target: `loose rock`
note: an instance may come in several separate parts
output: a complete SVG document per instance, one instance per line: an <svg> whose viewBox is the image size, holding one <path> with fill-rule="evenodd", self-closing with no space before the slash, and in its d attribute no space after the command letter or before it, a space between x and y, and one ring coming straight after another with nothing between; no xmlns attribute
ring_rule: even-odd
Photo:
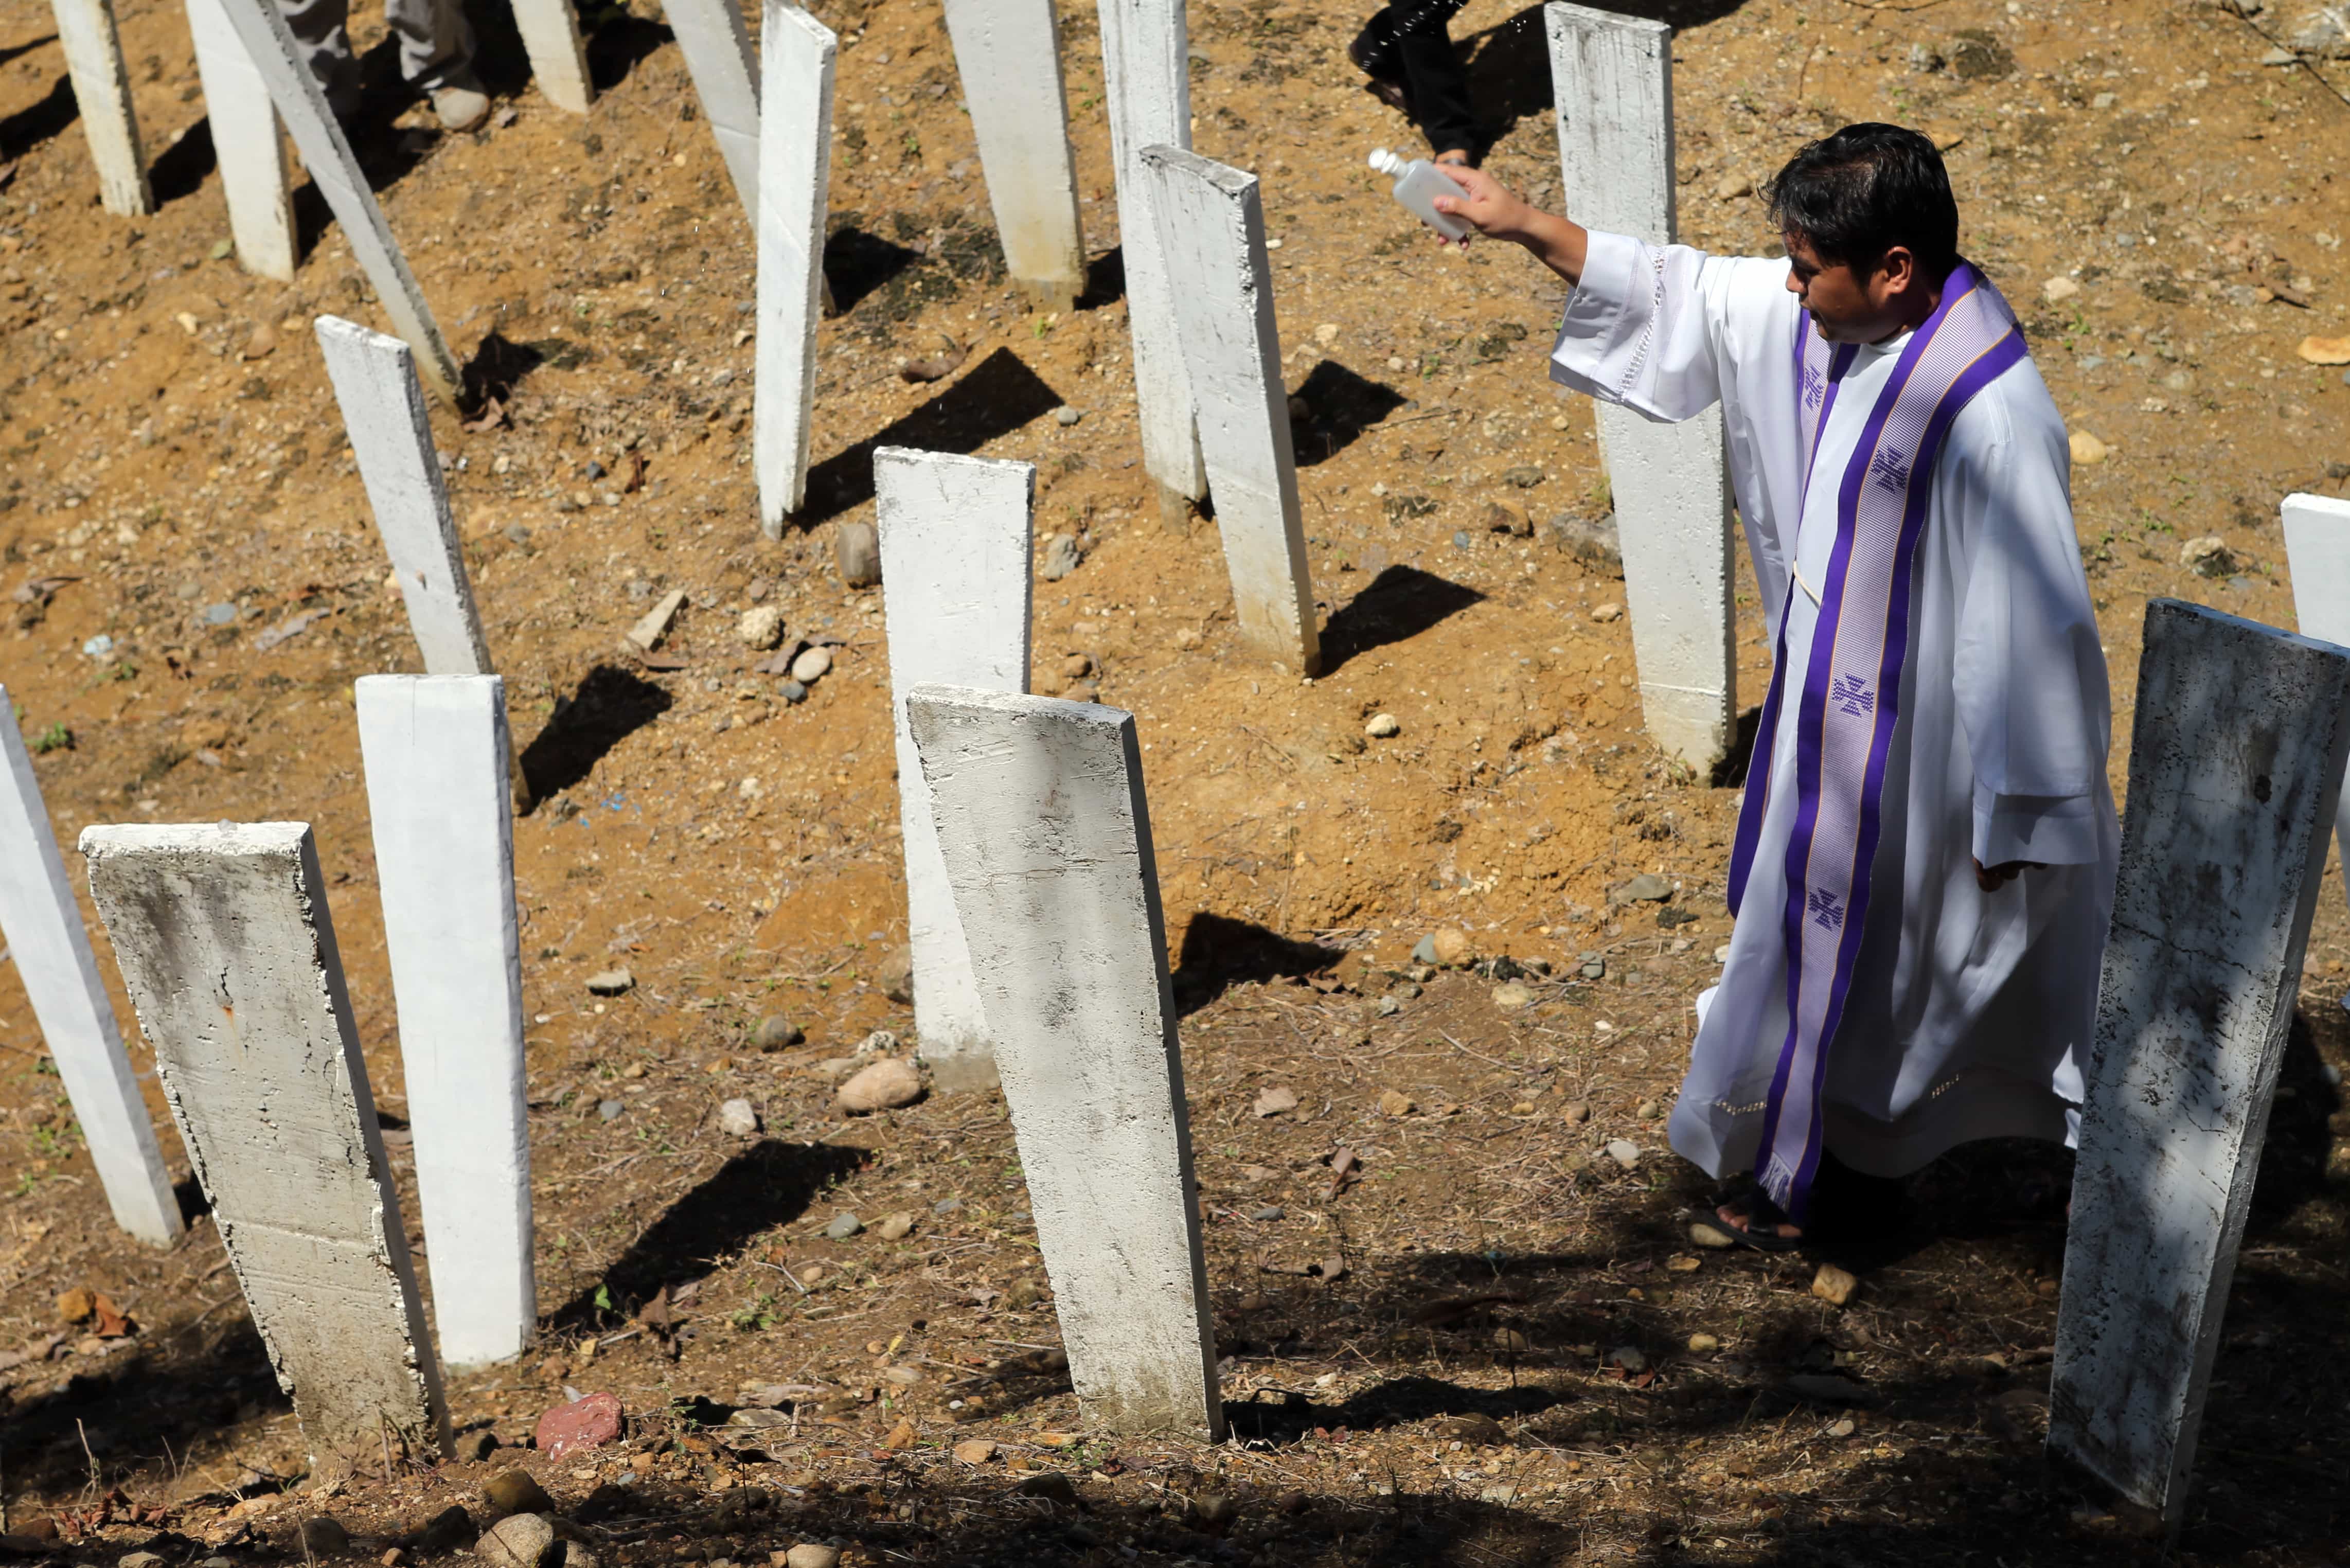
<svg viewBox="0 0 2350 1568"><path fill-rule="evenodd" d="M844 1212L837 1215L824 1228L823 1234L829 1239L838 1241L850 1239L860 1233L865 1229L861 1220L855 1213Z"/></svg>
<svg viewBox="0 0 2350 1568"><path fill-rule="evenodd" d="M1621 605L1611 601L1593 608L1590 618L1595 622L1606 624L1621 619L1625 612Z"/></svg>
<svg viewBox="0 0 2350 1568"><path fill-rule="evenodd" d="M624 967L592 973L586 981L587 988L591 994L601 996L617 996L630 991L636 983L630 971Z"/></svg>
<svg viewBox="0 0 2350 1568"><path fill-rule="evenodd" d="M2350 337L2329 337L2311 336L2303 337L2297 348L2298 357L2308 363L2324 366L2350 365Z"/></svg>
<svg viewBox="0 0 2350 1568"><path fill-rule="evenodd" d="M828 1545L809 1542L794 1546L784 1554L784 1568L838 1568L840 1554L838 1550Z"/></svg>
<svg viewBox="0 0 2350 1568"><path fill-rule="evenodd" d="M1712 1250L1729 1249L1737 1245L1736 1239L1726 1231L1711 1223L1700 1220L1691 1222L1687 1229L1688 1237L1692 1243L1701 1248Z"/></svg>
<svg viewBox="0 0 2350 1568"><path fill-rule="evenodd" d="M1067 533L1053 535L1046 542L1039 572L1040 576L1045 581L1057 581L1070 575L1082 563L1083 554L1075 537Z"/></svg>
<svg viewBox="0 0 2350 1568"><path fill-rule="evenodd" d="M876 531L872 524L861 522L847 522L837 526L834 537L836 564L844 584L850 588L863 588L877 585L881 579L881 565Z"/></svg>
<svg viewBox="0 0 2350 1568"><path fill-rule="evenodd" d="M790 671L792 679L803 686L811 686L825 676L833 667L833 655L828 648L813 647L804 650L793 659Z"/></svg>
<svg viewBox="0 0 2350 1568"><path fill-rule="evenodd" d="M1382 1114L1391 1117L1401 1117L1410 1115L1416 1108L1416 1104L1410 1096L1392 1087L1382 1091L1378 1097L1378 1106Z"/></svg>
<svg viewBox="0 0 2350 1568"><path fill-rule="evenodd" d="M1259 1094L1253 1104L1254 1114L1262 1119L1284 1115L1296 1109L1300 1102L1298 1096L1294 1090L1284 1085L1268 1086Z"/></svg>
<svg viewBox="0 0 2350 1568"><path fill-rule="evenodd" d="M1811 1285L1811 1293L1819 1299L1839 1307L1846 1304L1858 1288L1859 1282L1854 1274L1832 1263L1822 1263Z"/></svg>
<svg viewBox="0 0 2350 1568"><path fill-rule="evenodd" d="M889 952L877 968L873 982L889 1001L903 1005L911 1005L914 1000L914 971L912 950L910 945L901 945Z"/></svg>
<svg viewBox="0 0 2350 1568"><path fill-rule="evenodd" d="M554 1502L534 1477L525 1470L504 1470L483 1483L482 1495L486 1514L494 1519L519 1513L542 1513L553 1511Z"/></svg>
<svg viewBox="0 0 2350 1568"><path fill-rule="evenodd" d="M2227 577L2240 570L2240 560L2220 535L2206 535L2187 541L2181 547L2180 563L2200 576L2210 578Z"/></svg>
<svg viewBox="0 0 2350 1568"><path fill-rule="evenodd" d="M302 1521L299 1529L300 1543L307 1553L315 1557L339 1556L350 1548L348 1532L340 1522L328 1516L314 1516Z"/></svg>
<svg viewBox="0 0 2350 1568"><path fill-rule="evenodd" d="M452 1505L432 1517L416 1535L416 1548L420 1552L436 1555L472 1546L478 1537L478 1530L470 1513L463 1506Z"/></svg>
<svg viewBox="0 0 2350 1568"><path fill-rule="evenodd" d="M784 1017L772 1015L761 1020L754 1032L753 1044L761 1053L771 1053L801 1044L805 1040L804 1033L795 1024Z"/></svg>
<svg viewBox="0 0 2350 1568"><path fill-rule="evenodd" d="M1686 1345L1691 1354L1711 1354L1720 1349L1721 1342L1717 1336L1704 1333L1696 1333L1690 1335Z"/></svg>
<svg viewBox="0 0 2350 1568"><path fill-rule="evenodd" d="M536 1513L516 1513L500 1521L479 1539L473 1553L491 1568L547 1568L557 1560L557 1537L547 1520Z"/></svg>
<svg viewBox="0 0 2350 1568"><path fill-rule="evenodd" d="M1376 739L1392 738L1400 732L1400 723L1392 713L1381 712L1373 716L1367 723L1365 729L1366 734Z"/></svg>
<svg viewBox="0 0 2350 1568"><path fill-rule="evenodd" d="M1496 987L1491 993L1491 999L1497 1009L1506 1012L1520 1011L1530 1005L1534 999L1534 992L1527 987L1513 981Z"/></svg>
<svg viewBox="0 0 2350 1568"><path fill-rule="evenodd" d="M722 1131L732 1137L747 1137L759 1131L761 1124L759 1116L747 1098L737 1097L723 1102L718 1109L718 1122Z"/></svg>
<svg viewBox="0 0 2350 1568"><path fill-rule="evenodd" d="M2079 283L2070 276L2058 275L2050 277L2043 283L2042 290L2043 298L2053 303L2076 296L2082 291Z"/></svg>
<svg viewBox="0 0 2350 1568"><path fill-rule="evenodd" d="M535 1430L536 1447L551 1459L559 1459L569 1453L598 1447L618 1439L624 1426L623 1409L618 1397L609 1393L596 1393L552 1408L542 1416Z"/></svg>
<svg viewBox="0 0 2350 1568"><path fill-rule="evenodd" d="M1673 883L1657 873L1642 873L1609 890L1607 896L1610 905L1619 905L1640 901L1665 901L1670 899L1674 892Z"/></svg>
<svg viewBox="0 0 2350 1568"><path fill-rule="evenodd" d="M1066 428L1074 426L1079 422L1083 417L1082 411L1073 406L1064 405L1055 410L1055 422Z"/></svg>
<svg viewBox="0 0 2350 1568"><path fill-rule="evenodd" d="M2074 431L2068 437L2068 446L2072 461L2077 466L2093 466L2104 462L2109 452L2108 445L2088 431Z"/></svg>
<svg viewBox="0 0 2350 1568"><path fill-rule="evenodd" d="M124 1554L118 1559L117 1568L167 1568L166 1559L153 1552L137 1551Z"/></svg>
<svg viewBox="0 0 2350 1568"><path fill-rule="evenodd" d="M972 1439L955 1445L951 1450L953 1457L959 1461L974 1466L985 1463L997 1453L997 1445L992 1441L982 1439Z"/></svg>
<svg viewBox="0 0 2350 1568"><path fill-rule="evenodd" d="M1618 1139L1609 1141L1603 1151L1624 1169L1630 1170L1638 1165L1641 1155L1638 1146L1627 1140Z"/></svg>
<svg viewBox="0 0 2350 1568"><path fill-rule="evenodd" d="M481 1429L458 1434L454 1440L452 1457L461 1462L479 1462L487 1459L500 1445L494 1431Z"/></svg>
<svg viewBox="0 0 2350 1568"><path fill-rule="evenodd" d="M910 1234L915 1224L915 1217L911 1211L897 1211L884 1218L875 1229L876 1235L884 1241L898 1241Z"/></svg>
<svg viewBox="0 0 2350 1568"><path fill-rule="evenodd" d="M1435 1425L1440 1438L1474 1446L1502 1446L1509 1441L1508 1434L1492 1417L1479 1412L1442 1417Z"/></svg>
<svg viewBox="0 0 2350 1568"><path fill-rule="evenodd" d="M920 1074L911 1064L892 1057L874 1063L853 1075L837 1089L836 1106L845 1114L860 1115L912 1105L921 1098L925 1090Z"/></svg>
<svg viewBox="0 0 2350 1568"><path fill-rule="evenodd" d="M737 639L748 649L764 651L775 648L781 640L785 628L783 613L779 607L770 605L759 605L742 615L737 626Z"/></svg>

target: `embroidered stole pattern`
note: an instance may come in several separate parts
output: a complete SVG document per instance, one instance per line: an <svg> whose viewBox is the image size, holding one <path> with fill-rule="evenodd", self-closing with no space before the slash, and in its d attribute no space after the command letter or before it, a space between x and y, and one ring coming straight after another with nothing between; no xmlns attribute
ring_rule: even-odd
<svg viewBox="0 0 2350 1568"><path fill-rule="evenodd" d="M1963 261L1947 278L1940 304L1904 348L1839 479L1835 535L1801 691L1795 693L1794 821L1785 857L1786 903L1782 914L1790 1023L1769 1092L1755 1176L1766 1194L1801 1222L1822 1152L1821 1086L1862 946L1887 756L1897 725L1910 621L1913 562L1929 508L1934 466L1949 426L1971 398L2027 352L2012 313L1992 286ZM1761 777L1750 772L1729 877L1729 905L1738 914L1759 844L1785 692L1788 628L1794 618L1793 540L1789 598L1783 610L1774 675L1754 744ZM1804 315L1794 360L1808 496L1818 439L1857 349L1824 344Z"/></svg>

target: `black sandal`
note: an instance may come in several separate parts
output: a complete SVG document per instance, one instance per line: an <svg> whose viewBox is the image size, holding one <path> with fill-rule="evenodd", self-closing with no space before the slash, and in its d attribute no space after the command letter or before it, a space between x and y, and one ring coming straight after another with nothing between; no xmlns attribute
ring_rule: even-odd
<svg viewBox="0 0 2350 1568"><path fill-rule="evenodd" d="M1690 1210L1688 1215L1689 1225L1703 1224L1716 1233L1730 1237L1734 1243L1763 1253L1781 1254L1801 1250L1811 1240L1807 1235L1782 1236L1775 1230L1780 1222L1794 1223L1784 1212L1758 1191L1731 1201L1748 1206L1747 1225L1742 1228L1730 1224L1714 1209Z"/></svg>

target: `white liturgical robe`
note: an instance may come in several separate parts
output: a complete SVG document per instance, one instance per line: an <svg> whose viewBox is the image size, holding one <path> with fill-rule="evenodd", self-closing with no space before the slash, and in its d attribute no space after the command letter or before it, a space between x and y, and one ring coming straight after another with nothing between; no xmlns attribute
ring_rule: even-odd
<svg viewBox="0 0 2350 1568"><path fill-rule="evenodd" d="M2082 1093L2077 1060L2091 1034L2119 838L2106 769L2110 724L2107 671L2072 523L2066 431L2036 368L2023 356L1977 391L1950 426L1932 472L1927 522L1917 546L1898 716L1887 755L1870 898L1842 1020L1827 1050L1820 1094L1825 1147L1849 1166L1879 1176L1906 1175L1962 1141L2004 1135L2069 1140ZM1721 402L1735 495L1788 691L1801 691L1838 523L1837 485L1909 335L1856 351L1816 437L1815 481L1806 497L1794 356L1803 314L1783 260L1727 259L1593 232L1582 282L1570 295L1552 364L1553 379L1659 421L1687 420ZM1789 1035L1786 854L1798 808L1794 712L1790 702L1750 763L1749 792L1771 783L1725 970L1702 1019L1669 1134L1675 1149L1715 1176L1754 1165L1774 1071ZM1995 893L1977 886L1976 861L2041 863Z"/></svg>

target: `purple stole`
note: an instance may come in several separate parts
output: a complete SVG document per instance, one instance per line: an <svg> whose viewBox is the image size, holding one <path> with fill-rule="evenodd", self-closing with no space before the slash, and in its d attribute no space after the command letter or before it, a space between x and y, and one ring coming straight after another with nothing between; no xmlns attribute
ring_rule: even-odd
<svg viewBox="0 0 2350 1568"><path fill-rule="evenodd" d="M1783 929L1790 1023L1769 1091L1754 1175L1765 1193L1800 1224L1822 1151L1821 1091L1861 948L1880 827L1887 759L1897 725L1910 621L1914 556L1929 514L1934 466L1949 426L1974 395L2027 353L2007 302L1963 261L1948 275L1939 306L1906 345L1838 483L1835 541L1824 585L1803 689L1795 694L1795 820L1786 850ZM1791 581L1771 690L1760 723L1730 872L1729 906L1738 914L1767 807L1776 732L1781 716L1794 588L1793 540L1789 544ZM1794 357L1808 493L1819 436L1856 349L1825 345L1802 314Z"/></svg>

